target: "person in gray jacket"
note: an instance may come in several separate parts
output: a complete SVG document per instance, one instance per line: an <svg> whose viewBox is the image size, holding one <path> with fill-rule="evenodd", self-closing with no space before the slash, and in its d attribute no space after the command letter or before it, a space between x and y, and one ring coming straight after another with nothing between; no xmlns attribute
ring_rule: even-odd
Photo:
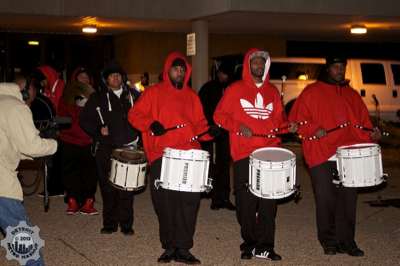
<svg viewBox="0 0 400 266"><path fill-rule="evenodd" d="M47 156L55 153L57 149L57 141L49 139L43 139L39 136L39 132L34 125L31 111L24 101L20 89L17 84L11 83L0 83L0 185L0 227L5 233L8 226L15 227L21 222L25 222L29 226L30 222L23 204L23 194L21 185L18 179L16 170L21 159L31 159L35 157ZM31 260L25 265L45 265L41 256L38 260Z"/></svg>

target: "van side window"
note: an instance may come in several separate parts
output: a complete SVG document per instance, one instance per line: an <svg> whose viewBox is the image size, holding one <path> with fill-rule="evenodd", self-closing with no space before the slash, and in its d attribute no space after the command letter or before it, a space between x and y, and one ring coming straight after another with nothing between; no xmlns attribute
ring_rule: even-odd
<svg viewBox="0 0 400 266"><path fill-rule="evenodd" d="M386 82L384 68L383 64L375 63L361 63L361 68L363 84L386 84Z"/></svg>
<svg viewBox="0 0 400 266"><path fill-rule="evenodd" d="M278 62L271 62L271 66L269 71L270 79L273 80L280 80L284 74L287 78L287 80L316 80L324 67L324 64L312 63L300 63Z"/></svg>
<svg viewBox="0 0 400 266"><path fill-rule="evenodd" d="M391 64L391 68L392 72L395 85L400 85L400 64Z"/></svg>

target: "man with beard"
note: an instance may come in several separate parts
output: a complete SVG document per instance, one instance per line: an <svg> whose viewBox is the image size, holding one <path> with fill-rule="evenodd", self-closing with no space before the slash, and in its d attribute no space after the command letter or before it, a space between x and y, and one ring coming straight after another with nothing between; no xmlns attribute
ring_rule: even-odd
<svg viewBox="0 0 400 266"><path fill-rule="evenodd" d="M371 133L349 126L327 134L327 130L334 128L345 123L371 128L372 126L367 109L359 94L349 86L349 80L345 80L346 59L338 57L328 57L326 61L326 71L322 73L318 81L306 87L296 101L290 113L289 120L294 122L299 121L307 121L307 124L299 128L299 134L305 137L302 144L305 159L310 169L310 173L316 201L316 211L318 238L326 255L334 255L338 252L348 254L352 256L363 256L364 252L358 247L354 239L355 235L357 188L339 187L332 182L337 172L336 159L336 151L339 146L370 142L380 138L380 132L376 129ZM317 140L306 140L311 136L316 136Z"/></svg>
<svg viewBox="0 0 400 266"><path fill-rule="evenodd" d="M235 191L237 216L241 229L241 235L244 241L241 245L241 259L250 259L254 256L262 259L281 260L281 256L274 252L275 222L277 207L275 199L266 199L257 197L248 190L249 172L249 156L255 149L266 147L277 147L280 143L280 138L263 138L258 135L270 133L272 129L286 127L286 123L283 108L278 90L270 83L268 74L271 61L267 52L256 49L251 49L246 53L243 63L242 79L229 86L218 105L213 118L217 124L229 131L231 156L234 162L234 187Z"/></svg>
<svg viewBox="0 0 400 266"><path fill-rule="evenodd" d="M225 208L229 210L235 210L235 206L230 201L230 165L229 142L229 136L227 131L222 130L222 133L212 141L202 143L202 147L210 153L210 175L213 180L212 200L211 207L212 210L217 210L221 208ZM233 75L233 69L226 63L221 63L218 68L216 79L210 81L203 85L199 92L199 96L202 103L205 115L210 125L215 125L213 117L216 107L222 96L227 86L231 83Z"/></svg>
<svg viewBox="0 0 400 266"><path fill-rule="evenodd" d="M191 141L193 137L207 131L209 135L213 136L217 135L219 131L218 127L209 127L203 113L200 100L197 95L188 85L191 72L191 67L184 56L177 52L169 54L164 65L163 81L145 90L135 105L129 112L128 118L131 124L142 132L143 142L146 155L150 165L150 186L152 199L159 223L160 240L164 251L158 259L159 263L168 263L172 260L189 264L200 264L199 260L188 251L193 247L193 237L195 230L196 219L200 201L200 192L189 192L177 191L161 188L157 189L154 185L154 181L160 178L163 152L166 147L183 150L199 149L200 145L197 140ZM166 131L166 129L181 124L186 124L182 128ZM206 135L200 139L206 140L211 138Z"/></svg>

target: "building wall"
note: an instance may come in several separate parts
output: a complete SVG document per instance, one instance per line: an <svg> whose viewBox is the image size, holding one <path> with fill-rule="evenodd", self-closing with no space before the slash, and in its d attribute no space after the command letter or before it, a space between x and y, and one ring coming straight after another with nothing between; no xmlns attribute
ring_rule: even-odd
<svg viewBox="0 0 400 266"><path fill-rule="evenodd" d="M127 72L130 80L134 82L139 80L141 74L145 71L149 72L150 76L150 82L153 83L157 82L159 73L161 73L166 56L172 51L179 51L186 55L186 34L180 33L166 33L144 32L132 32L115 37L114 42L116 59L118 60ZM211 34L209 41L209 60L213 57L225 55L245 53L250 48L256 47L267 50L272 56L281 57L286 55L286 42L285 40L263 35L246 35L224 34ZM211 70L211 59L209 62Z"/></svg>

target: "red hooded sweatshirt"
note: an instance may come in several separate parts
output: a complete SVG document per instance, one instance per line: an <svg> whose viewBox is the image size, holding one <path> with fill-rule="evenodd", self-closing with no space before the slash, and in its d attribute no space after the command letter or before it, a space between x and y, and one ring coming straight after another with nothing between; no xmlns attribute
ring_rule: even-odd
<svg viewBox="0 0 400 266"><path fill-rule="evenodd" d="M42 67L38 67L38 68L43 74L46 78L47 82L47 85L45 89L44 87L44 92L43 94L50 99L54 106L55 110L58 110L58 104L61 97L63 93L64 88L64 84L65 85L63 80L59 79L58 74L54 69L49 66L40 66Z"/></svg>
<svg viewBox="0 0 400 266"><path fill-rule="evenodd" d="M243 136L238 135L241 123L250 128L254 134L273 134L270 130L283 127L288 124L284 117L282 102L278 90L269 81L269 77L268 73L270 65L270 58L268 54L257 49L251 49L246 53L243 64L242 80L236 82L228 87L218 105L214 114L214 119L216 123L229 131L231 154L234 161L248 157L254 150L264 147L272 147L280 145L280 138L269 138L253 136L248 138ZM262 86L257 87L250 71L250 56L257 52L264 57L266 61Z"/></svg>
<svg viewBox="0 0 400 266"><path fill-rule="evenodd" d="M204 116L200 100L196 93L188 86L188 82L191 72L191 67L184 56L177 52L169 54L164 65L163 77L163 81L146 89L132 108L128 114L128 119L131 125L142 132L143 142L144 147L147 158L150 163L163 156L163 151L166 147L185 150L192 149L200 149L200 145L198 141L190 141L191 138L208 130L207 121ZM174 87L169 78L168 73L173 61L178 58L184 59L186 66L186 71L183 88L179 89ZM159 121L165 128L173 127L180 124L186 124L183 128L168 131L163 136L153 136L149 126L155 121Z"/></svg>
<svg viewBox="0 0 400 266"><path fill-rule="evenodd" d="M289 120L298 122L307 121L307 125L299 126L298 133L304 137L302 145L305 158L309 167L313 167L325 162L336 153L338 147L344 145L371 142L370 134L353 126L358 125L369 128L373 127L369 118L368 111L359 94L346 83L342 86L321 81L318 81L307 86L300 95L296 101L290 113ZM307 138L316 134L317 129L322 128L326 130L332 129L347 122L351 124L348 126L329 133L325 136L316 140L307 140Z"/></svg>

